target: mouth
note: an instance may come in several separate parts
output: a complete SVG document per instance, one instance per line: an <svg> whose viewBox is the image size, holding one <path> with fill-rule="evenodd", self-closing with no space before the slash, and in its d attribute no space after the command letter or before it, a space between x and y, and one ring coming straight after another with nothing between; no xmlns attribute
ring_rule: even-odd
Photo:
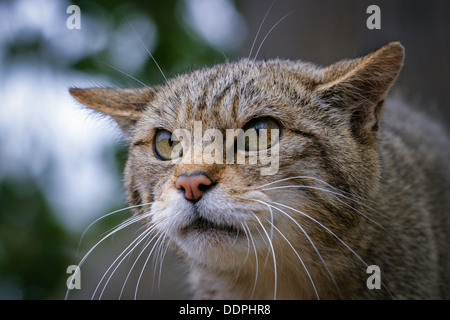
<svg viewBox="0 0 450 320"><path fill-rule="evenodd" d="M201 233L219 232L231 234L238 234L238 229L232 225L224 225L213 222L202 217L198 217L189 225L185 227L182 231L187 232L191 232L193 231Z"/></svg>

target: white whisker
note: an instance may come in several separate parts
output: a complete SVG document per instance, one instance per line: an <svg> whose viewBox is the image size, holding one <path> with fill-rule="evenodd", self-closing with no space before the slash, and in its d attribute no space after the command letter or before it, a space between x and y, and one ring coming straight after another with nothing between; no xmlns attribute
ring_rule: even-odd
<svg viewBox="0 0 450 320"><path fill-rule="evenodd" d="M316 295L318 301L319 300L320 300L318 292L313 280L305 264L298 253L295 249L291 243L279 229L275 226L268 220L267 221L273 225L273 229L274 227L289 245L296 255L300 261L302 265L310 280Z"/></svg>
<svg viewBox="0 0 450 320"><path fill-rule="evenodd" d="M139 205L137 205L129 206L125 208L119 209L104 215L98 218L88 225L83 232L80 238L77 249L77 253L79 251L81 244L82 241L86 233L94 224L103 219L114 214L122 212L127 210L152 204L152 202L148 202L150 203L146 203Z"/></svg>
<svg viewBox="0 0 450 320"><path fill-rule="evenodd" d="M255 62L260 51L266 39L269 35L275 28L279 23L280 23L287 17L295 11L291 11L285 15L271 28L263 39L255 55L253 62Z"/></svg>
<svg viewBox="0 0 450 320"><path fill-rule="evenodd" d="M146 84L142 81L138 79L130 74L111 65L103 61L100 61L100 62L113 69L129 77L145 87L151 89L156 95L156 91L152 88Z"/></svg>
<svg viewBox="0 0 450 320"><path fill-rule="evenodd" d="M80 268L88 257L101 243L112 235L125 228L137 222L150 216L152 214L148 213L137 217L132 217L128 219L113 230L110 232L95 244L83 257L80 261L78 265L79 269ZM79 274L75 271L73 275L72 274L71 280L73 280ZM69 288L66 293L65 297L66 301L70 292Z"/></svg>
<svg viewBox="0 0 450 320"><path fill-rule="evenodd" d="M254 299L253 298L256 288L258 278L259 270L258 257L255 243L249 227L247 226L243 226L247 228L248 232L248 234L252 243L254 249L255 259L255 277L253 289L251 294L250 299Z"/></svg>
<svg viewBox="0 0 450 320"><path fill-rule="evenodd" d="M263 190L285 189L290 188L300 188L318 190L330 193L344 198L348 200L358 204L366 208L371 210L380 215L386 218L390 218L384 214L365 204L340 193L341 192L337 192L322 188L318 187L309 186L301 185L288 185L286 186L282 186L266 188L262 189Z"/></svg>
<svg viewBox="0 0 450 320"><path fill-rule="evenodd" d="M274 219L273 212L270 206L267 208L269 208L271 220L271 227L270 234L270 238L273 239L273 227Z"/></svg>
<svg viewBox="0 0 450 320"><path fill-rule="evenodd" d="M301 211L295 209L286 205L276 202L270 202L279 205L294 211L304 216L318 224L320 226L328 232L341 243L356 256L358 260L359 260L367 267L369 266L354 250L347 245L344 241L328 228L318 221L317 220ZM388 289L380 279L381 284L382 284L391 296L392 297L391 293Z"/></svg>
<svg viewBox="0 0 450 320"><path fill-rule="evenodd" d="M123 225L127 224L127 223L136 219L137 220L143 220L142 215L143 217L142 212L146 209L142 209L137 213L139 214L134 215L127 219L117 225L102 233L102 234L99 235L102 236L122 226ZM149 211L146 215L145 213L147 219L147 215L151 215L151 213ZM140 226L139 230L141 228Z"/></svg>
<svg viewBox="0 0 450 320"><path fill-rule="evenodd" d="M134 268L136 264L145 250L156 237L158 237L158 232L151 237L152 238L149 237L146 242L145 242L141 251L130 268L130 269L125 279L120 292L119 299L120 299L123 293L125 287L130 275ZM153 230L154 232L154 228L152 228L148 235L150 235Z"/></svg>
<svg viewBox="0 0 450 320"><path fill-rule="evenodd" d="M333 186L327 182L319 178L311 176L293 176L295 177L291 177L280 179L257 187L254 189L260 189L273 184L277 183L291 180L296 179L307 179L317 181L324 184L332 189L341 193L344 194L369 202L373 202L372 200L350 193Z"/></svg>
<svg viewBox="0 0 450 320"><path fill-rule="evenodd" d="M246 263L250 253L250 241L249 234L248 234L246 229L244 223L241 223L241 226L245 234L245 236L247 239L247 253L245 258L242 264L245 265L245 263Z"/></svg>
<svg viewBox="0 0 450 320"><path fill-rule="evenodd" d="M146 259L141 271L136 285L134 297L135 301L137 298L137 296L140 283L142 277L147 264L154 250L158 244L161 240L161 238L158 232L158 237L156 241ZM150 241L149 243L151 243ZM165 236L164 237L165 239Z"/></svg>
<svg viewBox="0 0 450 320"><path fill-rule="evenodd" d="M160 265L160 269L162 265L162 255L164 252L163 248L165 243L166 237L165 233L164 236L162 240L160 242L157 248L157 250L155 250L155 257L153 263L153 275L152 290L152 294L153 292L155 283L156 283L155 279L156 277L156 273L158 269L158 264ZM160 271L159 276L161 273L161 268L159 271ZM160 287L158 281L158 288Z"/></svg>
<svg viewBox="0 0 450 320"><path fill-rule="evenodd" d="M114 266L119 259L120 259L119 263L115 267L108 278L98 298L100 300L108 284L112 277L115 273L118 268L128 255L130 255L133 250L153 231L153 227L145 230L128 245L118 256L107 269L102 277L98 283L92 295L91 299L94 299L96 293L99 288L101 283L108 273L110 269ZM131 247L131 250L127 250Z"/></svg>
<svg viewBox="0 0 450 320"><path fill-rule="evenodd" d="M335 196L334 196L337 201L342 203L351 209L355 211L364 217L368 220L375 224L379 227L385 231L389 233L391 233L390 231L385 228L373 219L369 217L368 216L357 209L353 207L344 201L340 199Z"/></svg>
<svg viewBox="0 0 450 320"><path fill-rule="evenodd" d="M314 249L325 268L336 288L339 293L340 293L340 291L333 275L329 269L328 266L324 260L318 249L310 237L301 225L290 215L286 213L286 212L275 206L273 206L263 201L255 199L249 199L263 204L264 204L270 208L271 207L275 208L277 210L285 215L292 221L293 221L302 232L308 240L311 245Z"/></svg>
<svg viewBox="0 0 450 320"><path fill-rule="evenodd" d="M258 217L254 214L253 214L262 228L267 237L272 252L274 271L274 298L272 299L276 300L277 294L277 272L276 261L275 252L273 247L272 242L266 230Z"/></svg>
<svg viewBox="0 0 450 320"><path fill-rule="evenodd" d="M130 26L137 37L141 44L147 52L159 70L165 80L166 84L168 84L169 83L167 78L154 57L147 47L144 43L139 35L132 24L131 23L127 17L126 19L127 21Z"/></svg>
<svg viewBox="0 0 450 320"><path fill-rule="evenodd" d="M162 267L163 267L164 259L166 255L169 248L171 242L170 239L169 240L165 246L167 246L166 247L163 254L162 259L160 259L159 275L158 278L158 288L160 291L161 285L160 287L161 283ZM164 241L163 242L164 244Z"/></svg>
<svg viewBox="0 0 450 320"><path fill-rule="evenodd" d="M253 42L248 56L248 58L249 60L251 56L255 45L262 27L266 19L272 8L277 1L278 0L274 0L264 16L262 21L261 24L260 24Z"/></svg>
<svg viewBox="0 0 450 320"><path fill-rule="evenodd" d="M235 238L232 244L233 247L235 245L237 240L239 237L239 228L237 228L237 232L235 233L237 233Z"/></svg>

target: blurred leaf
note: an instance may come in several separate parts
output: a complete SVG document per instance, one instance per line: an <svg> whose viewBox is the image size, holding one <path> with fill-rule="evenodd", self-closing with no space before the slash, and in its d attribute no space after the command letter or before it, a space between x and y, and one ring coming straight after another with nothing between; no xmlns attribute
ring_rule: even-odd
<svg viewBox="0 0 450 320"><path fill-rule="evenodd" d="M52 298L55 290L63 288L65 284L65 270L69 263L69 255L74 244L72 238L56 219L44 196L33 180L23 180L6 180L0 181L0 242L1 246L0 261L0 294L7 298L16 298L33 299ZM10 285L20 288L20 296L8 296L8 292L1 292Z"/></svg>

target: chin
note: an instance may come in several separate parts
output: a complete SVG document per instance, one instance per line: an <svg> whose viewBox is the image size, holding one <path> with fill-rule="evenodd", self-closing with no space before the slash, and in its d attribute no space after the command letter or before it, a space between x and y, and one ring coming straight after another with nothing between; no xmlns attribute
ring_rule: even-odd
<svg viewBox="0 0 450 320"><path fill-rule="evenodd" d="M213 269L228 270L242 267L246 262L248 254L247 240L243 231L228 230L219 228L210 227L207 229L197 229L195 226L192 230L188 230L183 231L183 235L176 239L176 244L186 257L188 261L199 265L203 265Z"/></svg>

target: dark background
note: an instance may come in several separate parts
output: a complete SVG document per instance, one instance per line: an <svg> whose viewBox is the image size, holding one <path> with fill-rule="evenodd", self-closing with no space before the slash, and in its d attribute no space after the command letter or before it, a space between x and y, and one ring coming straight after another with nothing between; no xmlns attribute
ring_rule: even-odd
<svg viewBox="0 0 450 320"><path fill-rule="evenodd" d="M147 84L163 83L163 78L137 38L141 37L166 75L170 76L199 67L248 56L259 27L261 31L255 43L253 55L269 31L282 17L289 13L268 35L258 55L259 59L280 58L299 59L325 65L341 59L364 55L391 41L399 41L407 48L405 65L394 89L415 107L439 120L449 129L450 114L448 85L450 46L449 28L450 2L442 0L424 1L413 0L377 1L353 0L279 0L274 3L263 25L260 24L274 1L248 0L242 1L220 0L210 1L234 7L241 20L238 29L232 30L231 43L215 43L207 39L187 22L187 0L151 1L74 1L81 8L82 30L67 30L65 23L68 15L64 10L72 3L64 1L2 1L0 8L0 299L63 299L66 290L67 266L78 263L82 257L106 232L129 216L129 212L103 219L87 232L77 253L78 242L84 229L96 218L126 206L121 186L109 192L107 185L120 185L126 149L122 141L115 135L103 149L97 145L101 168L111 173L115 182L91 181L101 189L112 194L108 201L100 198L79 203L64 191L67 187L54 187L62 177L60 153L64 153L84 166L89 159L74 149L73 144L55 143L59 131L48 133L42 141L38 139L48 126L26 117L42 104L60 110L80 107L67 95L67 87L100 85L139 86L134 77ZM138 298L183 298L188 296L184 282L186 267L169 252L161 269L149 262L141 282ZM136 234L139 225L129 231L118 233L93 253L82 268L82 291L71 292L70 298L90 298L95 287L108 268ZM138 256L139 251L125 261L108 286L104 298L117 298L128 271ZM381 30L367 30L367 6L377 4L381 10ZM133 298L135 285L145 261L141 258L123 297ZM46 99L40 78L53 80L55 98ZM74 202L73 207L93 212L89 219L78 217L62 205ZM83 129L90 118L87 113L85 118L73 119L71 126ZM36 114L44 119L53 115L43 108ZM127 67L127 60L143 60L133 67ZM86 183L80 190L89 193L89 171ZM107 130L110 124L102 124L96 129ZM35 90L32 97L26 96L31 87ZM127 19L134 27L138 36L131 31ZM69 126L63 121L60 132ZM85 149L92 148L87 139ZM78 138L70 132L67 137ZM144 20L152 21L151 28Z"/></svg>
<svg viewBox="0 0 450 320"><path fill-rule="evenodd" d="M391 41L400 41L406 50L405 64L396 86L408 100L414 103L421 109L441 118L446 125L450 120L448 80L450 69L450 37L449 26L450 2L442 0L434 1L405 0L385 1L320 0L316 1L298 0L278 0L267 19L266 29L270 27L285 14L293 10L294 12L276 27L266 41L261 58L279 57L309 61L322 65L329 64L340 59L360 56L368 53ZM238 2L249 24L250 35L255 34L259 24L272 1L263 1L251 0ZM370 15L366 13L367 7L373 4L378 5L381 11L381 30L369 30L366 26L366 20ZM245 48L239 53L246 54Z"/></svg>

